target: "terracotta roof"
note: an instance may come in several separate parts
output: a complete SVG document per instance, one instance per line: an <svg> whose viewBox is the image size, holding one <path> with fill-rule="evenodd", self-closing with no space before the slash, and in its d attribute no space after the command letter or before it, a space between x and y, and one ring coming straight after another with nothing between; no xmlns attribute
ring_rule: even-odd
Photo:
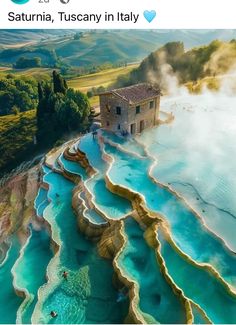
<svg viewBox="0 0 236 325"><path fill-rule="evenodd" d="M159 88L147 83L139 83L141 84L136 84L128 87L117 89L112 90L105 93L103 94L111 94L111 93L120 97L127 101L131 104L135 104L145 100L153 98L157 96L161 95L160 89Z"/></svg>

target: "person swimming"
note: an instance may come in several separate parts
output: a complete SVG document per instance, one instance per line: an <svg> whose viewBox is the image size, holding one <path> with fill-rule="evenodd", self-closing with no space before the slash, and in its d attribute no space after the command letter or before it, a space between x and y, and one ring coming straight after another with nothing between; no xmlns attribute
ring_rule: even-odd
<svg viewBox="0 0 236 325"><path fill-rule="evenodd" d="M57 313L55 311L51 311L50 314L51 317L53 318L57 317Z"/></svg>
<svg viewBox="0 0 236 325"><path fill-rule="evenodd" d="M62 275L65 280L68 280L68 272L65 271L64 270Z"/></svg>

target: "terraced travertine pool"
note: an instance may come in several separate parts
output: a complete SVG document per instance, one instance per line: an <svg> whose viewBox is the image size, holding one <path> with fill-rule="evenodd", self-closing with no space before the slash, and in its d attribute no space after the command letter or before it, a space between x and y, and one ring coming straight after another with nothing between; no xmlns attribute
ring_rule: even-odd
<svg viewBox="0 0 236 325"><path fill-rule="evenodd" d="M235 251L236 249L235 230L236 218L236 204L234 199L236 184L236 170L234 159L236 149L234 141L235 135L235 127L236 113L234 108L236 104L236 97L219 93L217 94L207 93L206 94L197 96L181 96L168 99L162 102L162 106L165 111L173 112L175 116L174 122L168 125L164 125L160 128L155 128L142 134L138 139L145 147L152 158L157 159L157 164L152 172L153 176L166 184L170 183L171 187L185 197L191 204L202 216L207 225L215 232L226 241L229 246Z"/></svg>
<svg viewBox="0 0 236 325"><path fill-rule="evenodd" d="M142 195L145 199L148 208L152 211L159 213L169 222L173 238L182 251L200 263L207 263L212 264L229 283L236 287L236 255L227 248L220 239L203 226L201 219L194 214L183 201L179 199L169 191L153 181L148 174L149 173L150 163L149 159L141 161L136 157L121 151L117 150L117 147L106 144L105 151L114 158L114 162L108 174L112 182L120 185ZM191 240L188 239L191 235Z"/></svg>
<svg viewBox="0 0 236 325"><path fill-rule="evenodd" d="M13 276L11 272L15 262L19 256L20 250L20 246L19 237L15 236L11 238L11 245L7 254L4 260L0 266L0 283L1 287L0 300L0 319L2 324L16 323L17 311L21 304L22 299L15 294L13 282L14 281Z"/></svg>
<svg viewBox="0 0 236 325"><path fill-rule="evenodd" d="M156 323L169 324L196 323L236 323L236 278L235 203L233 198L236 192L234 155L236 150L234 143L236 132L232 117L235 113L232 108L235 99L219 95L206 94L201 96L190 96L169 98L162 101L164 110L175 113L175 120L169 125L164 125L145 131L134 139L126 138L101 130L96 138L88 134L49 153L41 166L41 178L35 203L35 215L31 218L23 236L19 233L11 235L0 265L0 323L72 323ZM52 310L57 317L51 317ZM68 276L63 276L64 270ZM87 159L85 165L84 154Z"/></svg>
<svg viewBox="0 0 236 325"><path fill-rule="evenodd" d="M157 233L161 243L161 253L163 256L170 274L178 286L182 288L186 296L196 302L206 313L211 320L215 323L222 324L220 323L235 324L236 320L236 316L235 312L236 306L236 295L230 295L227 290L210 272L203 268L200 268L183 258L173 248L168 241L165 240L161 231ZM227 315L225 314L225 310L227 310ZM185 281L188 277L189 281Z"/></svg>
<svg viewBox="0 0 236 325"><path fill-rule="evenodd" d="M132 211L132 207L129 201L125 199L115 195L108 190L106 186L104 177L109 167L107 163L102 159L102 155L100 147L97 141L93 140L92 134L88 134L81 139L79 146L80 150L84 152L88 159L90 164L97 172L95 176L87 180L85 183L86 188L89 190L93 197L93 200L98 209L103 213L110 219L120 219L122 218ZM100 195L101 192L104 195Z"/></svg>
<svg viewBox="0 0 236 325"><path fill-rule="evenodd" d="M113 269L110 262L99 257L96 247L93 243L87 240L77 231L76 220L71 205L71 196L73 187L73 183L67 180L61 175L50 172L44 176L44 182L48 183L49 187L48 196L51 202L44 212L44 217L52 228L52 237L59 247L59 249L50 263L47 270L49 280L47 284L40 289L39 294L42 298L38 303L35 308L32 320L37 323L46 323L50 322L63 323L118 323L122 321L126 307L123 302L117 306L116 302L117 296L117 292L112 283ZM50 319L50 313L52 310L56 310L59 316L55 319ZM64 270L69 273L67 281L62 276Z"/></svg>
<svg viewBox="0 0 236 325"><path fill-rule="evenodd" d="M166 281L160 267L155 254L155 251L149 247L144 238L143 231L135 220L131 218L125 220L124 230L127 238L126 244L118 260L119 265L124 271L127 276L137 283L137 288L139 299L139 303L138 307L143 314L143 316L146 322L171 324L172 323L186 323L186 317L185 310L177 296L174 293L172 288Z"/></svg>
<svg viewBox="0 0 236 325"><path fill-rule="evenodd" d="M20 257L17 264L16 263L13 270L15 277L15 286L20 290L24 290L26 297L19 308L17 312L17 321L20 323L30 323L32 313L37 302L37 294L38 288L46 282L46 278L45 275L47 266L49 262L52 257L52 252L50 248L50 238L48 233L44 228L40 229L40 225L32 226L30 228L30 234L28 240L25 245L22 249Z"/></svg>

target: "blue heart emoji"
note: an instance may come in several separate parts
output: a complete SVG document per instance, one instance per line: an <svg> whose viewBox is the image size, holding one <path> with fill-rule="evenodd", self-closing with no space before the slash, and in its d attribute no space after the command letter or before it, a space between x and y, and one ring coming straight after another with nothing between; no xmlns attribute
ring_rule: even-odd
<svg viewBox="0 0 236 325"><path fill-rule="evenodd" d="M145 19L150 23L151 23L156 16L156 11L154 10L150 10L152 11L145 10L143 14Z"/></svg>

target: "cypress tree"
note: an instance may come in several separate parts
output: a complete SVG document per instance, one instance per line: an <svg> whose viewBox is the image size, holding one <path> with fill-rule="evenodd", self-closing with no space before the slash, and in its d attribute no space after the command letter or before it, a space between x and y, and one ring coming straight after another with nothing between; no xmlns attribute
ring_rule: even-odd
<svg viewBox="0 0 236 325"><path fill-rule="evenodd" d="M54 70L53 73L53 89L54 93L61 93L66 94L66 91L68 87L67 86L66 82L60 75L60 74L56 73L58 72Z"/></svg>

